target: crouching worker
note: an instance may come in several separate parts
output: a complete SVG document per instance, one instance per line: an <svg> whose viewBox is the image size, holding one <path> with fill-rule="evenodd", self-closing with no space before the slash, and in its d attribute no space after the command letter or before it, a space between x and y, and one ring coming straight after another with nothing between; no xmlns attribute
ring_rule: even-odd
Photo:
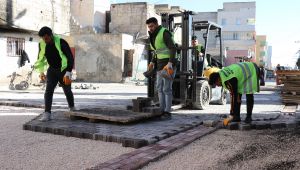
<svg viewBox="0 0 300 170"><path fill-rule="evenodd" d="M67 100L70 110L75 110L74 105L74 99L73 94L71 88L71 73L73 66L74 62L72 53L68 44L65 40L55 35L53 35L52 30L48 27L44 27L39 30L39 35L42 39L39 44L39 51L38 58L34 66L36 71L40 72L40 78L44 81L46 77L46 90L44 96L45 107L45 111L39 121L50 121L52 117L51 110L54 90L59 81L60 85L61 84ZM44 72L47 70L47 75L45 76ZM48 65L50 67L47 69Z"/></svg>
<svg viewBox="0 0 300 170"><path fill-rule="evenodd" d="M246 94L247 113L245 123L251 123L252 119L252 114L254 103L254 93L259 91L259 70L256 64L251 62L240 62L242 63L233 64L229 66L225 67L217 72L210 74L209 79L209 84L214 87L215 86L222 86L226 88L230 91L231 97L231 103L230 116L226 119L224 119L224 125L227 126L231 122L240 122L241 120L240 115L240 111L242 94Z"/></svg>

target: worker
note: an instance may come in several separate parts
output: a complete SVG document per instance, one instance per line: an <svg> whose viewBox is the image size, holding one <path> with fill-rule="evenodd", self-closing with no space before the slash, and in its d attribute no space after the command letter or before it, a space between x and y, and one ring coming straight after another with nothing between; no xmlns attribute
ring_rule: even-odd
<svg viewBox="0 0 300 170"><path fill-rule="evenodd" d="M48 121L52 119L53 115L51 112L52 103L54 90L58 83L59 82L61 84L67 100L69 108L71 111L75 109L74 104L74 99L73 94L71 88L71 77L72 73L71 72L73 68L74 62L73 56L70 48L67 42L63 39L56 35L53 35L52 30L48 27L45 26L40 29L38 35L43 39L39 43L39 49L38 58L34 66L35 70L40 73L40 77L43 81L46 78L46 88L44 96L45 108L44 112L39 120L42 121ZM44 73L47 68L47 73L45 77Z"/></svg>
<svg viewBox="0 0 300 170"><path fill-rule="evenodd" d="M176 47L173 38L172 34L165 28L159 25L157 19L154 17L152 17L148 19L147 18L146 22L149 32L150 47L154 54L150 63L148 67L148 71L154 69L154 65L156 65L157 71L156 87L158 92L158 95L162 116L171 117L171 113L172 97L173 99L172 92L172 86L176 71L176 64L177 60L175 56L176 54Z"/></svg>
<svg viewBox="0 0 300 170"><path fill-rule="evenodd" d="M206 58L204 58L204 54L205 50L203 46L201 45L203 44L198 43L197 36L192 36L192 47L196 47L196 50L194 51L192 51L192 55L195 56L195 60L197 63L197 72L198 74L202 73L202 67L204 67L204 69L208 66L208 62ZM200 74L199 76L201 76Z"/></svg>
<svg viewBox="0 0 300 170"><path fill-rule="evenodd" d="M224 125L228 125L229 122L240 122L241 120L240 115L240 111L242 94L246 94L247 112L245 123L251 123L252 119L252 114L254 103L254 93L259 91L259 70L256 64L251 62L243 62L241 63L233 64L222 69L216 72L211 73L209 76L209 84L213 87L218 86L222 86L226 88L230 91L231 97L231 103L230 116L226 119L224 119Z"/></svg>

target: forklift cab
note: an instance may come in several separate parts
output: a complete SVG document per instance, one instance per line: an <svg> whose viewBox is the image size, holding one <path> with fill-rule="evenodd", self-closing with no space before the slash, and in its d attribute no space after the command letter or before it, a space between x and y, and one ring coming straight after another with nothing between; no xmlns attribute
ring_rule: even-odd
<svg viewBox="0 0 300 170"><path fill-rule="evenodd" d="M208 77L203 76L206 68L204 66L204 61L207 60L209 67L217 67L222 68L223 64L222 43L222 31L220 26L210 21L193 21L192 17L193 13L190 11L184 11L184 12L173 14L162 14L162 26L164 27L174 34L174 35L179 33L175 31L181 30L180 35L181 39L177 45L177 53L178 59L177 70L173 84L173 105L179 105L175 108L187 107L199 109L204 109L208 106L210 102L215 101L220 104L226 104L226 91L222 88L213 88L208 85ZM148 78L148 97L155 100L157 93L155 89L155 83L156 75L154 74ZM191 38L196 35L203 35L198 39L204 46L203 56L197 55L197 48L191 46ZM182 21L178 23L173 22L177 16ZM152 56L150 50L148 60L150 63Z"/></svg>

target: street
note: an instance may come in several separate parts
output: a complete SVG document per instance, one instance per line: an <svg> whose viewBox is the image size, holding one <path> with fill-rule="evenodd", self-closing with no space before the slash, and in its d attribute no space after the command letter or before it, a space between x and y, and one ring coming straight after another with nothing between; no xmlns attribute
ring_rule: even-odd
<svg viewBox="0 0 300 170"><path fill-rule="evenodd" d="M299 164L300 152L298 145L300 142L299 135L299 129L296 131L289 129L268 130L234 131L222 129L203 137L182 148L171 153L155 162L150 163L143 169L260 169L299 169ZM117 143L86 139L82 139L57 135L46 133L35 132L22 130L23 124L29 121L38 115L43 112L42 108L6 106L1 105L0 110L0 159L1 169L83 169L93 167L99 164L106 162L119 156L137 150L129 147L123 147ZM125 108L131 101L130 99L146 95L146 86L137 86L133 84L93 84L94 87L100 87L93 89L73 89L75 97L76 106L90 108L104 106ZM283 107L280 101L279 93L275 91L265 90L255 96L254 116L262 118L272 114L280 112ZM43 91L36 89L30 89L27 91L10 91L5 89L8 87L0 86L1 93L0 100L4 105L5 102L18 104L23 103L39 106L43 103ZM177 110L172 113L176 114L174 119L178 119L179 115L187 115L228 114L230 105L212 105L206 110ZM67 110L66 102L63 94L61 88L57 88L54 97L54 112L60 110ZM273 87L275 82L268 82L266 87ZM245 105L242 105L242 113L245 113ZM153 130L161 128L156 125L152 127ZM152 125L149 122L147 128ZM142 124L138 128L143 129Z"/></svg>

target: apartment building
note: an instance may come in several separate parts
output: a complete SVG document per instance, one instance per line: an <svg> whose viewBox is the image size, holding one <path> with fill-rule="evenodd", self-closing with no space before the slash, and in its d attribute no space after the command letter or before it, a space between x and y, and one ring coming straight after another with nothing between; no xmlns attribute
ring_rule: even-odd
<svg viewBox="0 0 300 170"><path fill-rule="evenodd" d="M229 65L238 62L248 60L256 62L256 54L255 56L256 50L255 45L256 45L255 41L256 35L255 27L256 7L256 2L225 2L222 9L219 9L215 12L200 12L194 16L194 21L207 20L217 23L222 26L223 30L223 40L224 54L226 54L225 65ZM197 37L203 37L200 33Z"/></svg>

